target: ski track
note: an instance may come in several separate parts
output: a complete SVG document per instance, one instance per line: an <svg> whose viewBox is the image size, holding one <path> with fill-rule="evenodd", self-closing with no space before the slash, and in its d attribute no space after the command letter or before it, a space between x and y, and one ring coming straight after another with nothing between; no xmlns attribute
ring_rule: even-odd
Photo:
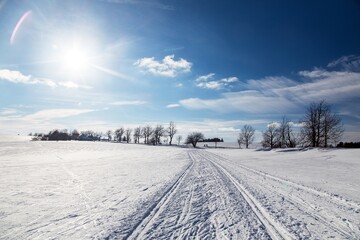
<svg viewBox="0 0 360 240"><path fill-rule="evenodd" d="M201 151L203 158L214 162L224 168L231 170L227 172L235 172L239 183L240 181L251 194L259 200L263 206L267 207L273 219L277 220L298 238L319 239L329 238L344 239L360 239L360 206L355 202L349 200L345 200L337 196L308 187L247 167L236 162L206 151ZM292 218L296 216L296 219Z"/></svg>
<svg viewBox="0 0 360 240"><path fill-rule="evenodd" d="M188 153L192 163L142 220L136 225L127 239L282 239L359 239L360 233L359 205L354 202L293 182L255 170L205 150L190 150Z"/></svg>
<svg viewBox="0 0 360 240"><path fill-rule="evenodd" d="M149 214L145 216L128 237L128 239L245 239L292 239L293 237L284 229L278 224L268 217L264 210L225 169L201 155L202 150L189 151L189 158L193 161L191 165L176 182L163 196Z"/></svg>

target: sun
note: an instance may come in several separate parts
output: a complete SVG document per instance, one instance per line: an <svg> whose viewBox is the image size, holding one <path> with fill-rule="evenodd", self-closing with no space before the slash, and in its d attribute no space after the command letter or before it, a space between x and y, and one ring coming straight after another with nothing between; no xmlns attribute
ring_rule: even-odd
<svg viewBox="0 0 360 240"><path fill-rule="evenodd" d="M78 46L74 46L72 47L64 50L62 54L61 61L63 66L67 72L73 75L76 74L74 75L82 74L88 70L90 62L89 63L89 58L88 54L86 50Z"/></svg>

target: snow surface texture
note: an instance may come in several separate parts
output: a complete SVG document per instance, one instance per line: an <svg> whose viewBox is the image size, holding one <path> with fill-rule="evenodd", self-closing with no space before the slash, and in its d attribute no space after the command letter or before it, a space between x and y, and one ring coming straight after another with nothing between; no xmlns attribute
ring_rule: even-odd
<svg viewBox="0 0 360 240"><path fill-rule="evenodd" d="M359 150L316 150L287 152L234 149L196 149L169 147L158 147L130 144L87 142L0 142L0 239L186 239L360 239L360 183L359 175L360 169Z"/></svg>

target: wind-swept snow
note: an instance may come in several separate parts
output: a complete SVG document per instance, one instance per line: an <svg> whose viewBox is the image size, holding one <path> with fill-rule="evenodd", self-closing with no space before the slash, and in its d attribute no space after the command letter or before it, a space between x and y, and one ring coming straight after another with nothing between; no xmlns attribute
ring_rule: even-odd
<svg viewBox="0 0 360 240"><path fill-rule="evenodd" d="M1 142L0 147L0 239L45 239L49 238L70 239L288 239L360 239L359 175L360 169L359 150L316 150L287 152L234 149L194 149L94 142Z"/></svg>

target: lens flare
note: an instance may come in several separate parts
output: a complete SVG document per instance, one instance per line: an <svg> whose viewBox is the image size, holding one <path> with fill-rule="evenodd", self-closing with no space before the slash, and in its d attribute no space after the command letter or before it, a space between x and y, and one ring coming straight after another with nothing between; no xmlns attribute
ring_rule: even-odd
<svg viewBox="0 0 360 240"><path fill-rule="evenodd" d="M29 11L28 11L20 18L15 27L12 33L10 40L10 44L13 45L16 37L17 33L19 30L21 26L28 17L31 16L32 12L30 9Z"/></svg>

